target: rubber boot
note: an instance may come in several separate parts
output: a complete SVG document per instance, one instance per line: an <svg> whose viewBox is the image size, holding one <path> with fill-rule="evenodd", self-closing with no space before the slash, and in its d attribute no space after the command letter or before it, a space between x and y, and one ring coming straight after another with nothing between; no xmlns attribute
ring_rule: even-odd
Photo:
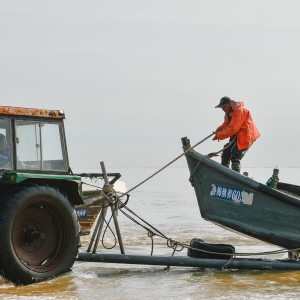
<svg viewBox="0 0 300 300"><path fill-rule="evenodd" d="M230 167L230 162L223 161L220 163L228 168Z"/></svg>
<svg viewBox="0 0 300 300"><path fill-rule="evenodd" d="M238 162L232 162L231 168L233 168L231 169L237 172L240 173L240 163Z"/></svg>

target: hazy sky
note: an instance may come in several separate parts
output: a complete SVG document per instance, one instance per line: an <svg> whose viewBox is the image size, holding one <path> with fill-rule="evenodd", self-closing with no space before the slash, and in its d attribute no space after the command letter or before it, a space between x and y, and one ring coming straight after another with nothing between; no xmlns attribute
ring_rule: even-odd
<svg viewBox="0 0 300 300"><path fill-rule="evenodd" d="M278 167L300 166L299 152L300 104L300 1L254 0L215 0L179 1L175 0L105 1L63 1L29 1L0 1L0 92L2 105L66 110L66 119L65 123L71 167L99 168L99 161L104 161L107 167L161 167L181 153L181 137L188 136L193 145L208 135L223 122L223 111L215 108L221 97L226 95L235 100L243 101L252 114L261 135L242 161L244 167ZM214 142L210 140L195 149L203 154L221 149L225 142ZM186 166L183 157L175 166Z"/></svg>

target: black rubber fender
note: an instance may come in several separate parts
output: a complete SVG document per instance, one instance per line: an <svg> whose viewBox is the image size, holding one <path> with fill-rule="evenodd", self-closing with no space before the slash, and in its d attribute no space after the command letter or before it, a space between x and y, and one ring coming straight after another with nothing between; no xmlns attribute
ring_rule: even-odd
<svg viewBox="0 0 300 300"><path fill-rule="evenodd" d="M207 243L203 241L204 240L197 238L193 238L190 243L190 247L198 249L204 251L199 251L192 249L188 248L188 255L189 257L200 258L221 259L230 259L231 257L232 256L227 254L233 254L235 253L235 249L236 248L231 245L227 244L219 244Z"/></svg>

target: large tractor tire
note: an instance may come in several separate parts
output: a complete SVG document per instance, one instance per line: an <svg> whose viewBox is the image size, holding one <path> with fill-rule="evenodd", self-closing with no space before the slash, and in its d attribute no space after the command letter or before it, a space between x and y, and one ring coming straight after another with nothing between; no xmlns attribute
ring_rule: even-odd
<svg viewBox="0 0 300 300"><path fill-rule="evenodd" d="M77 255L80 244L80 229L74 208L67 199L67 196L62 193L55 187L47 185L31 184L33 185L21 185L11 191L0 200L0 272L3 277L19 285L23 285L44 280L61 274L70 271Z"/></svg>

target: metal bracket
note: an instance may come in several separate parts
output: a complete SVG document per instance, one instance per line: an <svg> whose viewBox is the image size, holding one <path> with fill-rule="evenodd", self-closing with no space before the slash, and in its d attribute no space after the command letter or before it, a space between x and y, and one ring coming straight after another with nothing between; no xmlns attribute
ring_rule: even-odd
<svg viewBox="0 0 300 300"><path fill-rule="evenodd" d="M98 218L90 243L88 247L87 252L90 252L93 245L94 244L93 250L93 254L95 254L97 249L104 223L105 218L107 211L109 205L110 207L110 202L107 200L105 200L102 206L102 209ZM120 246L121 254L125 254L124 248L117 218L116 210L115 207L111 206L111 209L115 227L117 235L119 246ZM114 183L116 180L122 176L116 176L110 183L108 180L108 175L105 168L104 162L100 162L103 177L104 181L104 187ZM118 205L117 201L114 205ZM117 174L119 173L115 173L113 174ZM95 244L94 242L95 239Z"/></svg>

